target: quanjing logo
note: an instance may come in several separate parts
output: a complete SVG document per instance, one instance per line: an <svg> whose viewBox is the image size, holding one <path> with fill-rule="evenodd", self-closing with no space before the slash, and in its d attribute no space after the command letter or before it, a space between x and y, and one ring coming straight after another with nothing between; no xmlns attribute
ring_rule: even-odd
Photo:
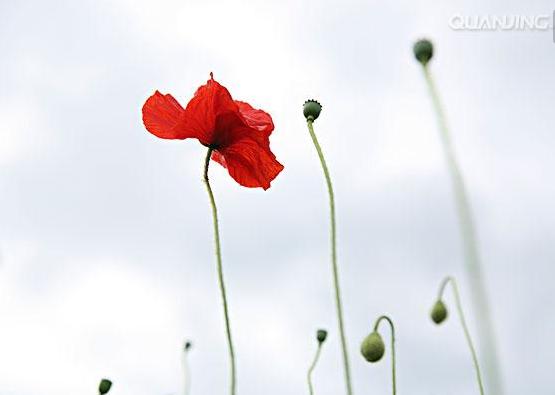
<svg viewBox="0 0 555 395"><path fill-rule="evenodd" d="M548 14L530 15L466 15L456 14L451 17L449 21L449 25L451 29L456 30L483 31L547 31L553 28L553 22L555 19L555 10L552 16ZM554 32L554 40L555 38L555 30Z"/></svg>

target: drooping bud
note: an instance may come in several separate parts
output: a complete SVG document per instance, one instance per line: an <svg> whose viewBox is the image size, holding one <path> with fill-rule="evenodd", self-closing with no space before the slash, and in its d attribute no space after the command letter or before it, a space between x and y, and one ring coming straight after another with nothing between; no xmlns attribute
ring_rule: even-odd
<svg viewBox="0 0 555 395"><path fill-rule="evenodd" d="M433 56L433 45L430 40L425 39L421 39L414 44L413 48L414 54L416 58L421 64L425 66L429 62Z"/></svg>
<svg viewBox="0 0 555 395"><path fill-rule="evenodd" d="M364 358L369 362L376 362L380 360L383 356L385 352L385 345L381 336L378 332L374 331L364 339L361 345L361 352Z"/></svg>
<svg viewBox="0 0 555 395"><path fill-rule="evenodd" d="M99 388L99 393L100 395L104 395L108 393L110 391L112 384L112 382L108 379L103 379L100 381Z"/></svg>
<svg viewBox="0 0 555 395"><path fill-rule="evenodd" d="M436 324L440 324L444 321L445 321L448 315L448 311L444 303L440 300L438 300L434 305L430 314L432 319Z"/></svg>
<svg viewBox="0 0 555 395"><path fill-rule="evenodd" d="M316 336L318 343L322 343L326 340L327 336L327 331L323 329L319 329L318 331L317 329L317 336Z"/></svg>
<svg viewBox="0 0 555 395"><path fill-rule="evenodd" d="M307 121L313 121L317 119L321 112L322 108L321 104L317 101L312 99L305 101L303 108L303 113Z"/></svg>

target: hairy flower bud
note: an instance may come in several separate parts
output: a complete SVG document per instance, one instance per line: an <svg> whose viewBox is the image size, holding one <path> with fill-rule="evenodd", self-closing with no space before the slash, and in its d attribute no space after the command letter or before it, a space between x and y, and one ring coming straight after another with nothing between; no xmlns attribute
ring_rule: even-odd
<svg viewBox="0 0 555 395"><path fill-rule="evenodd" d="M112 385L112 383L110 380L106 379L102 379L100 382L99 387L99 394L102 395L107 394L109 391Z"/></svg>
<svg viewBox="0 0 555 395"><path fill-rule="evenodd" d="M319 329L318 331L317 329L317 339L318 343L322 343L326 340L327 336L327 331L323 329Z"/></svg>
<svg viewBox="0 0 555 395"><path fill-rule="evenodd" d="M303 108L303 113L307 121L313 121L317 119L321 112L322 108L321 104L317 101L312 99L305 101Z"/></svg>
<svg viewBox="0 0 555 395"><path fill-rule="evenodd" d="M376 362L380 360L383 356L385 352L385 345L382 338L378 332L374 331L364 339L361 345L361 352L364 358L369 362Z"/></svg>
<svg viewBox="0 0 555 395"><path fill-rule="evenodd" d="M430 40L425 39L421 39L414 44L413 48L414 54L416 58L421 64L425 66L429 62L433 56L433 45Z"/></svg>
<svg viewBox="0 0 555 395"><path fill-rule="evenodd" d="M448 315L448 311L443 301L439 300L434 304L434 305L431 312L431 317L435 324L441 324L446 319Z"/></svg>

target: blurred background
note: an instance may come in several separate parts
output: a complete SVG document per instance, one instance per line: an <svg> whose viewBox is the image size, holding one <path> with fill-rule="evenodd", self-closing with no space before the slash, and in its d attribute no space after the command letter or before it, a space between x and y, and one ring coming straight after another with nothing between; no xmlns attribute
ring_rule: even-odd
<svg viewBox="0 0 555 395"><path fill-rule="evenodd" d="M500 350L506 395L550 393L555 344L554 269L555 209L553 107L555 100L555 47L552 31L457 31L448 26L453 15L553 15L552 1L389 1L156 1L0 1L0 394L5 395L94 394L101 376L115 381L111 394L164 395L183 394L181 351L185 338L195 342L190 357L193 395L226 394L228 389L228 361L215 268L210 211L200 174L205 150L196 140L165 141L148 134L141 123L141 106L154 89L173 94L184 105L211 72L235 96L271 113L277 128L271 138L272 149L285 168L268 191L240 188L218 164L211 167L212 184L219 205L225 269L238 362L240 395L307 394L305 374L316 347L315 330L322 326L331 332L314 376L317 395L336 395L344 392L329 259L327 197L321 171L302 113L304 99L318 98L325 108L315 125L336 185L339 259L355 392L381 394L390 392L390 361L371 366L362 360L357 348L379 314L389 313L398 327L398 393L430 395L478 393L471 361L456 315L440 328L427 317L440 281L448 273L458 278L472 329L475 333L449 176L443 158L436 123L421 70L412 55L412 42L423 36L434 40L437 53L431 64L446 110L477 222L481 250Z"/></svg>

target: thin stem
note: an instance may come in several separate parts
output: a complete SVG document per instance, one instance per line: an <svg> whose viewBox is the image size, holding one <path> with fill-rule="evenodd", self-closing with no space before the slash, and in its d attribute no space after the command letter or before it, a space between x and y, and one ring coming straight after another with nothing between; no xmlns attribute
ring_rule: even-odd
<svg viewBox="0 0 555 395"><path fill-rule="evenodd" d="M236 395L236 367L235 356L231 333L228 304L224 280L222 264L221 248L220 243L218 218L216 205L213 192L209 182L208 171L210 160L213 149L209 147L205 160L203 178L208 193L212 211L215 247L215 251L217 262L217 269L219 286L221 295L224 313L226 334L227 338L230 363L230 370L231 378L230 391L231 395Z"/></svg>
<svg viewBox="0 0 555 395"><path fill-rule="evenodd" d="M448 283L451 283L453 292L455 298L456 306L460 320L461 325L463 329L467 343L471 353L474 366L481 395L484 395L484 391L481 373L477 356L464 315L456 281L453 277L446 277L443 281L440 287L439 295L438 296L438 300L441 300L444 291Z"/></svg>
<svg viewBox="0 0 555 395"><path fill-rule="evenodd" d="M452 277L451 276L447 276L447 277L443 279L440 285L438 293L438 297L437 299L438 301L441 300L445 291L445 289L447 285L452 279Z"/></svg>
<svg viewBox="0 0 555 395"><path fill-rule="evenodd" d="M374 331L378 331L379 324L382 320L386 320L389 324L391 331L391 345L392 359L391 357L392 363L392 387L393 395L396 395L396 363L395 340L395 330L394 325L392 321L389 317L384 315L379 317L376 322L374 327Z"/></svg>
<svg viewBox="0 0 555 395"><path fill-rule="evenodd" d="M307 122L309 132L319 157L324 174L328 190L330 211L331 230L330 234L331 238L331 257L337 316L342 350L347 393L348 395L352 395L352 386L351 382L349 360L344 327L343 312L339 281L339 275L337 262L336 243L336 232L335 209L335 205L333 188L329 172L323 153L313 129L313 121L309 119Z"/></svg>
<svg viewBox="0 0 555 395"><path fill-rule="evenodd" d="M312 380L312 375L320 356L323 342L318 342L318 347L313 361L309 368L307 376L309 391L310 395L314 395L314 392Z"/></svg>
<svg viewBox="0 0 555 395"><path fill-rule="evenodd" d="M477 242L475 227L471 209L464 182L454 151L445 115L437 89L427 64L423 69L425 77L436 114L445 157L451 177L453 190L457 208L460 228L462 236L467 276L471 287L472 303L477 315L477 323L480 335L480 344L486 365L487 371L491 373L490 380L492 392L497 395L502 395L503 390L496 342L490 310L490 306L483 277Z"/></svg>
<svg viewBox="0 0 555 395"><path fill-rule="evenodd" d="M185 350L182 357L183 363L184 386L184 395L188 395L190 394L191 384L191 376L188 361L188 354Z"/></svg>

